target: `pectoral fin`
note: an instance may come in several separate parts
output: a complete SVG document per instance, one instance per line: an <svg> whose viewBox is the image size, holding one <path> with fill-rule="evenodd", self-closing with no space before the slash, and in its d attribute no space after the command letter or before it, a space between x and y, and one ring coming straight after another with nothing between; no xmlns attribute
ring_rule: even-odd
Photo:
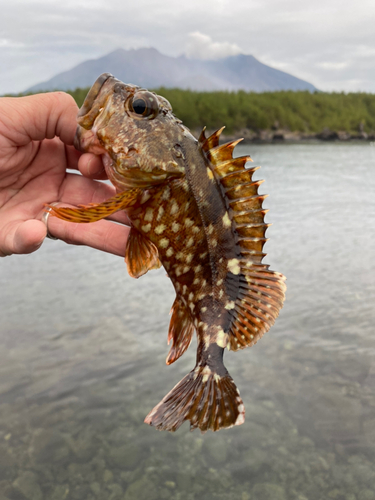
<svg viewBox="0 0 375 500"><path fill-rule="evenodd" d="M51 205L47 205L47 209L50 210L51 215L66 221L80 223L88 223L100 220L122 209L125 209L135 203L137 197L141 194L143 190L138 188L134 188L121 193L120 193L100 204L92 204L84 206L79 206L78 208L58 207Z"/></svg>
<svg viewBox="0 0 375 500"><path fill-rule="evenodd" d="M158 255L158 251L155 245L148 239L135 229L132 228L128 237L125 255L125 259L127 266L129 275L134 278L138 278L152 269L158 269L161 265Z"/></svg>

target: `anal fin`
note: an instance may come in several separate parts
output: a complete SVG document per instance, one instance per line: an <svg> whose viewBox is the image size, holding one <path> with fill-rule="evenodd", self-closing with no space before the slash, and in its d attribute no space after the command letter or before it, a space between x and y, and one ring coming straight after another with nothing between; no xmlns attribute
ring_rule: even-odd
<svg viewBox="0 0 375 500"><path fill-rule="evenodd" d="M138 278L152 269L157 269L161 267L161 263L159 259L157 247L153 243L134 228L131 228L126 247L125 258L129 275L134 278Z"/></svg>
<svg viewBox="0 0 375 500"><path fill-rule="evenodd" d="M194 331L194 327L188 311L182 301L182 300L176 297L171 312L172 316L170 322L168 338L168 345L172 340L172 345L166 361L167 365L171 364L177 360L187 349L191 342Z"/></svg>

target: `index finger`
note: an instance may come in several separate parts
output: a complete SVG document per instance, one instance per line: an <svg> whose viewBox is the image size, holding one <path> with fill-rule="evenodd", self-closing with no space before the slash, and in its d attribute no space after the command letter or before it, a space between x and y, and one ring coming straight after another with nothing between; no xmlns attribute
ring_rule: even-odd
<svg viewBox="0 0 375 500"><path fill-rule="evenodd" d="M1 98L1 117L0 121L4 128L7 139L12 141L17 146L21 146L27 144L31 141L40 141L47 138L51 139L57 136L67 145L72 145L77 125L76 119L78 107L72 96L63 92L50 92L52 93L39 94L30 96L13 98Z"/></svg>

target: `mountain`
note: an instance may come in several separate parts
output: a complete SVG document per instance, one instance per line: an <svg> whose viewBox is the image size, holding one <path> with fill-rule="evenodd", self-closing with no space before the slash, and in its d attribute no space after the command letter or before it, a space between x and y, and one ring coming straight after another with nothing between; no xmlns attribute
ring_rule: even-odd
<svg viewBox="0 0 375 500"><path fill-rule="evenodd" d="M67 71L58 74L49 80L35 85L27 89L26 92L33 92L45 90L73 90L79 87L83 88L90 87L100 74L106 72L112 73L115 77L127 83L132 83L146 88L175 87L186 89L206 91L219 90L242 90L259 92L266 91L289 90L306 90L313 91L317 89L311 84L282 71L273 68L262 63L252 56L242 54L217 60L204 60L188 59L184 56L172 57L164 55L153 48L143 48L130 50L118 49L98 59L88 60Z"/></svg>

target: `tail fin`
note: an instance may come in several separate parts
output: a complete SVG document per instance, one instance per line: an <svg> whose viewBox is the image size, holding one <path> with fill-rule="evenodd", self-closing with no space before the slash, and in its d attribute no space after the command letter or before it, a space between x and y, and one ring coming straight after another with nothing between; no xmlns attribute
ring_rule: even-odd
<svg viewBox="0 0 375 500"><path fill-rule="evenodd" d="M229 374L221 377L210 370L208 366L198 366L181 380L145 418L145 422L159 430L176 431L185 420L190 420L190 430L199 428L202 433L210 429L214 431L242 424L245 418L245 409L237 388Z"/></svg>

